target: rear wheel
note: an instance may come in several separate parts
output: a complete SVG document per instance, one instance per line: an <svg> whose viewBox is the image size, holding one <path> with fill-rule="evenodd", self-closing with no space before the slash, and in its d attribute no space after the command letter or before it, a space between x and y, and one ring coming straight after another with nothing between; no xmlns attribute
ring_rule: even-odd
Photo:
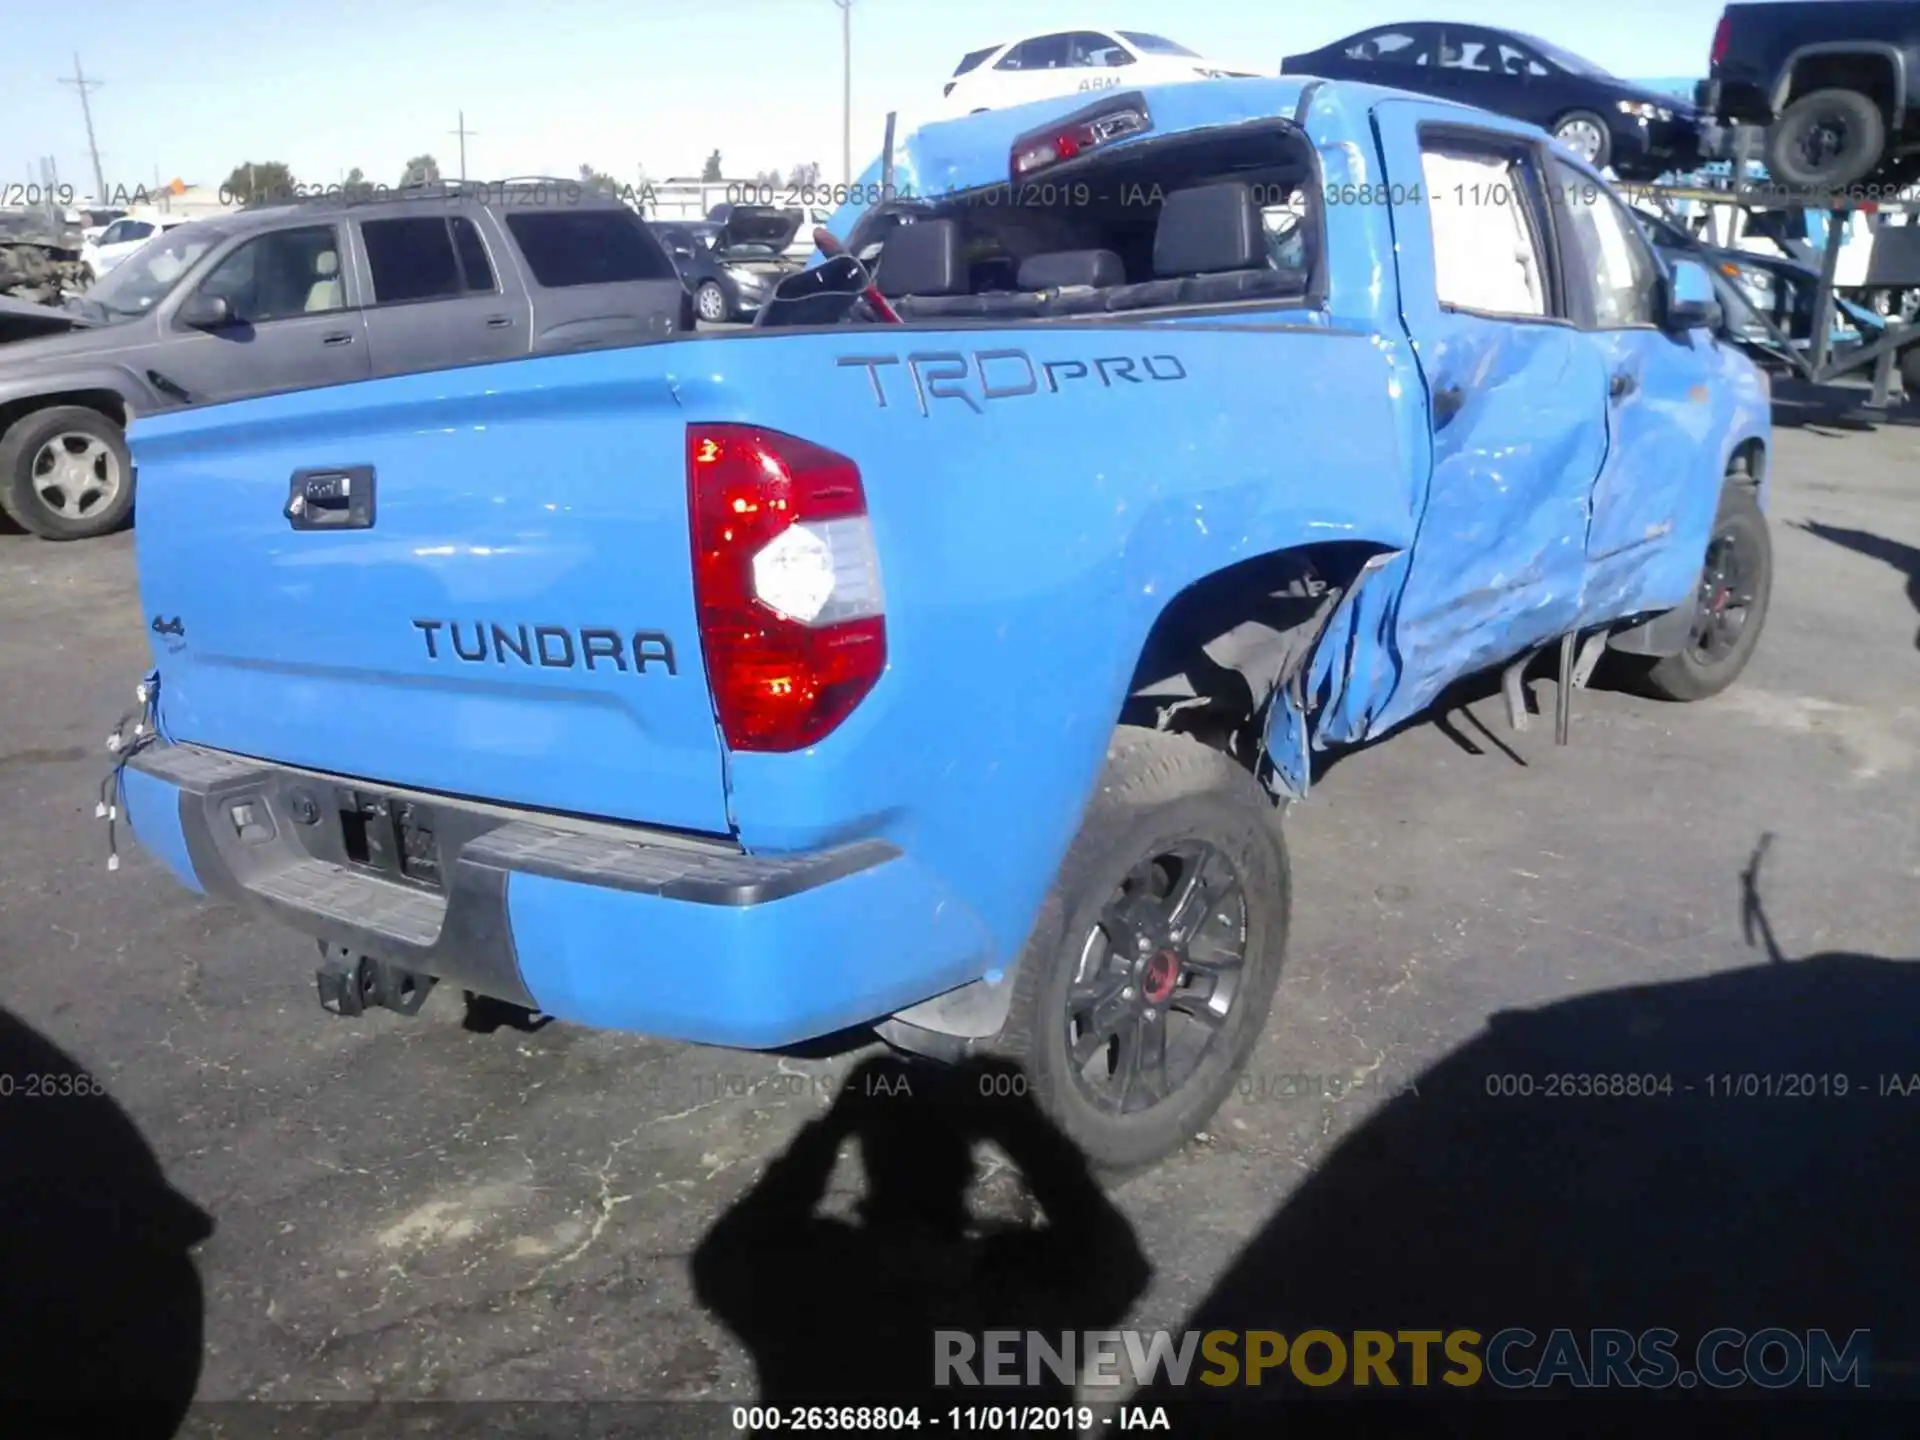
<svg viewBox="0 0 1920 1440"><path fill-rule="evenodd" d="M1886 122L1872 98L1851 90L1831 88L1813 91L1791 102L1768 130L1765 157L1769 175L1776 183L1795 187L1822 188L1848 185L1864 179L1879 166L1886 141Z"/></svg>
<svg viewBox="0 0 1920 1440"><path fill-rule="evenodd" d="M1102 1171L1124 1173L1163 1158L1198 1131L1223 1101L1263 1032L1284 955L1290 911L1290 867L1272 803L1257 781L1231 758L1188 737L1123 726L1111 742L1105 769L1042 913L1063 923L1038 926L1018 969L1008 1022L990 1048L1023 1064L1038 1103Z"/></svg>
<svg viewBox="0 0 1920 1440"><path fill-rule="evenodd" d="M710 323L722 322L728 318L728 307L725 294L716 282L708 281L700 283L695 295L695 306L700 320Z"/></svg>
<svg viewBox="0 0 1920 1440"><path fill-rule="evenodd" d="M134 495L132 464L121 428L101 412L83 407L63 406L30 413L16 421L0 439L0 501L16 522L43 538L58 540L89 538L121 528L132 511Z"/></svg>
<svg viewBox="0 0 1920 1440"><path fill-rule="evenodd" d="M1678 701L1700 700L1720 693L1734 682L1746 666L1758 642L1768 609L1772 575L1771 539L1752 487L1737 474L1724 489L1694 603L1694 618L1685 647L1676 654L1654 661L1642 672L1646 688L1658 697Z"/></svg>

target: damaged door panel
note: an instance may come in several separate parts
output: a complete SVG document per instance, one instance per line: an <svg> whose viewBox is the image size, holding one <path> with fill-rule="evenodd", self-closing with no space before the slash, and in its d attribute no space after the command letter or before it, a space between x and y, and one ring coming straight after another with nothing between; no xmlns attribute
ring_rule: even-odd
<svg viewBox="0 0 1920 1440"><path fill-rule="evenodd" d="M1383 126L1390 171L1422 175L1427 204L1394 196L1395 219L1403 276L1433 275L1432 285L1403 283L1402 306L1423 375L1434 442L1426 505L1395 604L1390 692L1373 696L1365 733L1380 734L1425 708L1448 683L1552 639L1577 623L1582 609L1589 499L1605 455L1606 376L1592 341L1565 319L1554 275L1542 181L1531 142L1428 125Z"/></svg>

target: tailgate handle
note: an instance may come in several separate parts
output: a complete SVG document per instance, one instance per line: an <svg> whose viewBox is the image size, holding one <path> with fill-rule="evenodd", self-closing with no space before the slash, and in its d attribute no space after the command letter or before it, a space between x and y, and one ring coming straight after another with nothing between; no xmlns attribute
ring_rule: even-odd
<svg viewBox="0 0 1920 1440"><path fill-rule="evenodd" d="M371 466L297 470L291 477L284 514L294 530L336 530L372 528L375 517L375 472Z"/></svg>

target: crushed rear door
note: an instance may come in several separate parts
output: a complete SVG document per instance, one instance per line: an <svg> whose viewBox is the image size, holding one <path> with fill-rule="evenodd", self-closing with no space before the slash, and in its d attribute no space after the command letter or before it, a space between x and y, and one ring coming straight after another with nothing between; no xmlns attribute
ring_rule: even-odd
<svg viewBox="0 0 1920 1440"><path fill-rule="evenodd" d="M168 738L388 785L719 834L729 828L721 751L701 656L693 602L683 422L667 371L668 347L654 345L398 377L144 418L131 433L139 486L136 544L144 611L161 680L161 719Z"/></svg>

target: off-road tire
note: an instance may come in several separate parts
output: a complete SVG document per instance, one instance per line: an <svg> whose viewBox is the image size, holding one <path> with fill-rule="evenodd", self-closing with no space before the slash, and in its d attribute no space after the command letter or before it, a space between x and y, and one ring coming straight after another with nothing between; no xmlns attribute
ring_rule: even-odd
<svg viewBox="0 0 1920 1440"><path fill-rule="evenodd" d="M1790 103L1767 130L1764 161L1773 184L1794 188L1823 189L1850 185L1865 179L1880 166L1886 145L1886 122L1875 102L1868 96L1847 89L1827 88L1809 92ZM1849 138L1848 145L1822 165L1813 165L1797 152L1808 131L1827 113L1843 119Z"/></svg>
<svg viewBox="0 0 1920 1440"><path fill-rule="evenodd" d="M979 1048L1021 1064L1040 1106L1108 1179L1121 1178L1161 1160L1197 1133L1225 1100L1263 1032L1284 957L1290 918L1290 868L1273 802L1255 779L1230 757L1185 736L1121 726L1110 743L1105 767L1016 970L1007 1022L995 1039ZM1083 1093L1068 1058L1067 990L1102 910L1133 867L1181 840L1203 840L1231 867L1246 901L1243 976L1222 1024L1190 1075L1153 1107L1129 1115L1104 1111Z"/></svg>
<svg viewBox="0 0 1920 1440"><path fill-rule="evenodd" d="M89 538L117 531L127 523L134 506L134 473L125 437L119 425L96 410L78 406L59 406L28 413L14 422L0 438L0 505L17 524L47 540L69 540ZM61 433L80 433L100 439L113 453L120 476L118 492L98 510L77 519L64 516L44 503L35 487L30 469L43 445Z"/></svg>
<svg viewBox="0 0 1920 1440"><path fill-rule="evenodd" d="M1746 667L1758 643L1768 610L1773 569L1770 533L1754 491L1743 472L1734 473L1723 491L1709 546L1727 536L1754 560L1753 599L1733 647L1709 662L1697 652L1692 637L1679 653L1646 662L1639 677L1643 689L1657 698L1689 703L1716 695L1731 686ZM1696 595L1693 605L1700 606L1702 597Z"/></svg>

